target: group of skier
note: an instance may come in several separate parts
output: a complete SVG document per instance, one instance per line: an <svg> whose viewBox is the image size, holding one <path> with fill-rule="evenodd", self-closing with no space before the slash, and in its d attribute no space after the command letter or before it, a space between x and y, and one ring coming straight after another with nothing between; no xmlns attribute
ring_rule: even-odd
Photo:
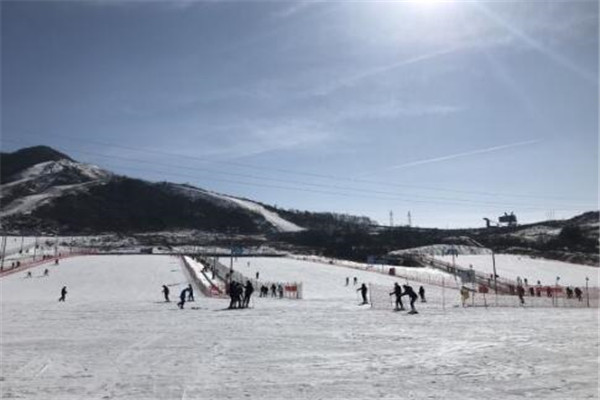
<svg viewBox="0 0 600 400"><path fill-rule="evenodd" d="M190 302L195 301L193 288L191 284L190 284L180 292L180 301L176 304L181 309L183 309L186 302ZM169 297L170 293L170 289L166 285L162 285L162 291L164 296L165 302L171 302Z"/></svg>
<svg viewBox="0 0 600 400"><path fill-rule="evenodd" d="M229 295L231 300L228 309L244 308L248 308L250 302L251 296L254 291L254 288L251 282L248 280L245 285L235 281L232 281L229 286Z"/></svg>
<svg viewBox="0 0 600 400"><path fill-rule="evenodd" d="M404 310L404 306L402 302L402 296L409 296L410 306L411 310L410 313L418 313L414 305L414 304L419 297L421 298L421 302L426 302L425 295L425 289L421 285L418 291L418 296L410 285L406 284L402 285L402 288L396 281L393 291L389 295L395 295L395 310L400 311Z"/></svg>
<svg viewBox="0 0 600 400"><path fill-rule="evenodd" d="M262 285L261 284L259 297L269 297L269 293L270 293L270 297L276 297L283 298L284 292L284 288L282 284L280 284L276 285L274 282L270 287L266 285Z"/></svg>
<svg viewBox="0 0 600 400"><path fill-rule="evenodd" d="M418 313L414 305L414 304L419 297L421 298L421 302L426 302L425 295L425 290L423 286L419 286L418 295L417 295L411 286L407 284L400 286L398 282L395 281L393 291L389 294L390 296L395 295L395 305L394 309L397 311L401 311L405 310L404 305L402 301L402 296L408 296L410 303L410 307L411 309L409 313L414 314ZM368 300L367 296L368 292L368 289L365 283L362 283L360 287L356 291L361 293L362 301L361 305L364 305L368 304Z"/></svg>

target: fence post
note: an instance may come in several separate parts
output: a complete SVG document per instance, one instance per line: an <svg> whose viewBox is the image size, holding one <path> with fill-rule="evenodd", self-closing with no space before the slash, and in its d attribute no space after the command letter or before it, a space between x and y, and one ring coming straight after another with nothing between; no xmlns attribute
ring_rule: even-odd
<svg viewBox="0 0 600 400"><path fill-rule="evenodd" d="M445 310L445 277L442 277L442 306L444 312Z"/></svg>

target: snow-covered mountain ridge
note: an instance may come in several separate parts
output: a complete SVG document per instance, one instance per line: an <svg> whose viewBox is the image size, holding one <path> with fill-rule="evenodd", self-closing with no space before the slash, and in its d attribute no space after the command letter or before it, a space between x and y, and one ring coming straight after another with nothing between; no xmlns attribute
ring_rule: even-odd
<svg viewBox="0 0 600 400"><path fill-rule="evenodd" d="M123 229L141 231L151 229L205 228L219 231L228 228L252 233L271 232L297 232L304 229L256 202L185 185L165 182L155 183L119 176L96 166L79 162L49 148L37 147L27 153L27 149L20 150L18 160L22 164L16 165L14 154L3 154L3 167L12 173L2 175L0 216L12 226L34 228L38 225L66 225L71 229L79 230L87 222L86 230L92 231L105 229L108 225L95 223L103 218L124 219ZM69 208L82 219L81 224L69 215ZM223 228L217 220L221 213L223 222L227 221L228 226ZM36 160L37 152L40 148L44 150L43 158ZM116 221L111 226L118 230L120 222ZM89 215L94 212L101 215ZM212 222L204 224L203 220Z"/></svg>

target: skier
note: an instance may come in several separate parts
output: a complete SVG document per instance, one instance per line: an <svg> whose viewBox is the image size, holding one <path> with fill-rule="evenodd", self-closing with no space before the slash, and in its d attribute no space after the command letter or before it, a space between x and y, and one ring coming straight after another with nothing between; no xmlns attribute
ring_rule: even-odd
<svg viewBox="0 0 600 400"><path fill-rule="evenodd" d="M259 278L259 271L257 271L256 274L256 280L260 279Z"/></svg>
<svg viewBox="0 0 600 400"><path fill-rule="evenodd" d="M360 291L362 296L363 301L361 305L364 305L368 304L367 298L367 294L368 290L366 284L364 283L362 283L361 287L355 291Z"/></svg>
<svg viewBox="0 0 600 400"><path fill-rule="evenodd" d="M271 297L275 297L277 296L276 291L277 293L277 288L275 284L273 283L271 286Z"/></svg>
<svg viewBox="0 0 600 400"><path fill-rule="evenodd" d="M32 278L32 274L31 271L28 271L26 277L28 278Z"/></svg>
<svg viewBox="0 0 600 400"><path fill-rule="evenodd" d="M187 301L190 302L195 301L194 298L194 294L193 289L191 284L189 284L187 289L188 291L188 297Z"/></svg>
<svg viewBox="0 0 600 400"><path fill-rule="evenodd" d="M59 259L57 259L59 258L55 259L55 263L53 264L58 265L59 263Z"/></svg>
<svg viewBox="0 0 600 400"><path fill-rule="evenodd" d="M416 293L414 291L411 286L410 286L406 284L404 286L403 284L404 291L402 295L401 296L405 295L409 296L410 300L411 311L408 313L414 314L418 313L417 312L414 306L414 304L418 297Z"/></svg>
<svg viewBox="0 0 600 400"><path fill-rule="evenodd" d="M420 298L421 298L421 302L425 303L426 302L425 295L425 290L423 286L420 286L418 293Z"/></svg>
<svg viewBox="0 0 600 400"><path fill-rule="evenodd" d="M252 283L248 280L245 286L245 293L243 303L243 307L246 308L249 306L249 302L252 294L254 290Z"/></svg>
<svg viewBox="0 0 600 400"><path fill-rule="evenodd" d="M568 299L571 299L573 296L573 290L569 287L567 287L566 290L566 294Z"/></svg>
<svg viewBox="0 0 600 400"><path fill-rule="evenodd" d="M64 287L61 290L61 296L58 301L60 302L64 302L66 299L67 290L66 286L62 286Z"/></svg>
<svg viewBox="0 0 600 400"><path fill-rule="evenodd" d="M165 301L166 302L170 302L169 297L170 289L165 285L162 286L162 291L164 295Z"/></svg>
<svg viewBox="0 0 600 400"><path fill-rule="evenodd" d="M348 286L349 286L349 277L346 277L346 281L345 285Z"/></svg>
<svg viewBox="0 0 600 400"><path fill-rule="evenodd" d="M524 287L519 285L517 288L517 292L520 302L521 305L524 305L525 303L524 301L525 289L523 288Z"/></svg>
<svg viewBox="0 0 600 400"><path fill-rule="evenodd" d="M575 295L579 302L583 301L582 300L582 290L580 288L576 287L574 290Z"/></svg>
<svg viewBox="0 0 600 400"><path fill-rule="evenodd" d="M358 282L357 277L354 277L353 280L353 285L356 285Z"/></svg>
<svg viewBox="0 0 600 400"><path fill-rule="evenodd" d="M186 288L182 290L180 294L180 302L178 303L177 304L180 309L184 309L184 305L186 301L186 296L188 289L189 288Z"/></svg>
<svg viewBox="0 0 600 400"><path fill-rule="evenodd" d="M46 269L45 268L43 276L44 275L45 276L49 276L49 271L50 270Z"/></svg>
<svg viewBox="0 0 600 400"><path fill-rule="evenodd" d="M279 298L283 298L284 293L284 289L282 285L280 283L278 286L278 290Z"/></svg>
<svg viewBox="0 0 600 400"><path fill-rule="evenodd" d="M404 307L401 299L402 295L402 290L400 286L397 282L395 282L393 291L388 295L395 295L395 300L396 298L395 305L395 310L398 311L404 310Z"/></svg>
<svg viewBox="0 0 600 400"><path fill-rule="evenodd" d="M241 289L238 284L237 282L233 281L232 282L230 286L230 296L231 300L230 302L229 309L233 309L238 307L240 302Z"/></svg>

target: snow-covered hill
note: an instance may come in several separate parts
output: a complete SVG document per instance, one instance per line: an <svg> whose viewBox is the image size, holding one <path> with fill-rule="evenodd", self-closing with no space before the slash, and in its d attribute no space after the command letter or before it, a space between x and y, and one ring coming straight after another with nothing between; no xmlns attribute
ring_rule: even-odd
<svg viewBox="0 0 600 400"><path fill-rule="evenodd" d="M18 229L40 229L40 225L55 227L59 224L73 230L99 231L106 230L147 231L157 229L204 229L212 231L233 228L241 232L259 233L274 232L296 232L304 229L256 202L185 185L166 182L156 183L119 176L93 165L78 162L61 153L49 148L37 147L3 155L3 167L10 172L2 174L0 217L10 217L4 222ZM108 225L104 223L107 218L128 222L121 226L117 222Z"/></svg>
<svg viewBox="0 0 600 400"><path fill-rule="evenodd" d="M16 214L28 214L37 208L50 202L58 197L86 191L89 187L105 183L114 175L94 165L80 163L66 159L61 160L41 162L16 173L8 178L8 182L0 185L2 205L0 212L0 216L4 217Z"/></svg>
<svg viewBox="0 0 600 400"><path fill-rule="evenodd" d="M285 219L276 213L268 210L263 206L256 202L210 191L205 190L187 185L169 184L172 189L192 198L200 198L223 207L229 207L240 208L250 212L258 216L263 219L278 232L297 232L305 229Z"/></svg>

